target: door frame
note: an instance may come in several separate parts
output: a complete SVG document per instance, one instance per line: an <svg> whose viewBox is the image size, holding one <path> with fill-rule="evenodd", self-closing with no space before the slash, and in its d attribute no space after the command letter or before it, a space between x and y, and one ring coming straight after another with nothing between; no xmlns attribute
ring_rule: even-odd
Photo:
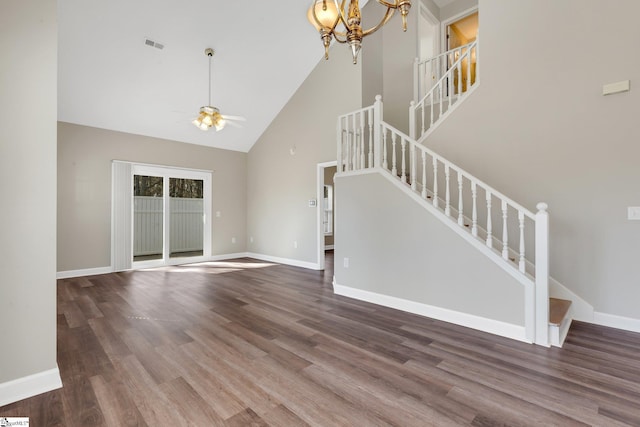
<svg viewBox="0 0 640 427"><path fill-rule="evenodd" d="M446 19L441 22L441 47L442 49L441 54L447 51L448 47L447 28L452 24L462 19L479 11L479 6L474 6Z"/></svg>
<svg viewBox="0 0 640 427"><path fill-rule="evenodd" d="M171 265L175 265L208 260L211 256L212 234L212 201L213 197L212 186L212 171L116 160L112 160L112 174L111 257L112 271L123 271L135 269ZM203 256L170 258L167 247L168 241L164 235L168 230L163 224L163 258L159 260L133 262L133 229L134 225L133 186L133 175L148 173L152 175L173 178L203 179L203 207L204 211L203 250ZM165 223L170 219L168 215L163 215L163 223Z"/></svg>
<svg viewBox="0 0 640 427"><path fill-rule="evenodd" d="M317 264L319 270L325 270L325 253L324 230L323 218L324 214L324 176L325 168L337 166L337 161L317 163L317 212ZM335 236L335 218L334 220L333 228L334 230L334 238Z"/></svg>

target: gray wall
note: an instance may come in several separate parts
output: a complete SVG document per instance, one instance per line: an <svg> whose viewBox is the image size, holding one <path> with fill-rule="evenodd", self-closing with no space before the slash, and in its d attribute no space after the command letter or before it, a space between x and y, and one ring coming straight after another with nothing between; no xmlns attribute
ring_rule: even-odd
<svg viewBox="0 0 640 427"><path fill-rule="evenodd" d="M636 41L640 39L640 28L637 24L640 7L638 0L621 0L606 4L598 0L568 0L486 1L480 0L481 49L480 56L481 83L478 89L429 139L427 145L531 210L539 200L548 202L551 222L551 275L593 305L596 311L639 319L638 302L640 298L640 222L626 220L627 206L640 206L640 129L637 125L640 93L634 84L640 81L640 57L634 54ZM603 84L627 79L633 81L630 92L605 97L601 96Z"/></svg>
<svg viewBox="0 0 640 427"><path fill-rule="evenodd" d="M344 45L336 45L331 49L329 61L321 59L317 66L253 147L248 154L247 234L249 238L248 248L250 252L311 263L317 263L317 208L308 208L308 200L317 198L317 163L336 160L336 122L337 116L361 107L360 65L353 65L350 52ZM294 248L294 241L298 242L298 247Z"/></svg>
<svg viewBox="0 0 640 427"><path fill-rule="evenodd" d="M225 150L65 123L60 122L58 129L58 271L64 271L111 266L111 160L120 160L214 171L212 178L212 212L221 211L221 217L212 217L212 255L246 252L246 153ZM232 243L232 237L236 237L236 244Z"/></svg>
<svg viewBox="0 0 640 427"><path fill-rule="evenodd" d="M56 183L57 45L56 2L51 0L24 1L20 0L7 0L0 3L0 89L0 192L3 198L0 220L0 340L3 349L0 353L0 383L5 382L56 368Z"/></svg>
<svg viewBox="0 0 640 427"><path fill-rule="evenodd" d="M340 285L457 311L517 325L524 326L524 289L522 285L483 254L378 173L336 178L337 195L336 204L337 213L335 259L335 281ZM344 267L344 257L349 258L349 268Z"/></svg>

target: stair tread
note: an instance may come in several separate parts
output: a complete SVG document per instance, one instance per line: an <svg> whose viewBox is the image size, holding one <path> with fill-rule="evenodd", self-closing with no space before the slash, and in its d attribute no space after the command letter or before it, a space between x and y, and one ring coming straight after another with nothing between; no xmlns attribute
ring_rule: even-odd
<svg viewBox="0 0 640 427"><path fill-rule="evenodd" d="M566 315L572 303L570 300L567 300L555 298L549 298L549 323L552 325L559 326L562 322Z"/></svg>

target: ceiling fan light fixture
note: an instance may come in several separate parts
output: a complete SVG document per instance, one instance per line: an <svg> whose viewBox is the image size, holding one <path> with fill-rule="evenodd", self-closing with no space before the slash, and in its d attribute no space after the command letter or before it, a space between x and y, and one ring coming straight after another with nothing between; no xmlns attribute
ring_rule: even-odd
<svg viewBox="0 0 640 427"><path fill-rule="evenodd" d="M204 106L200 108L198 117L193 120L192 123L201 130L206 131L213 127L218 131L222 130L226 125L227 119L234 120L245 121L244 117L232 116L223 116L220 112L218 108L211 106L211 59L215 52L212 48L205 49L205 54L209 59L209 92L208 105Z"/></svg>

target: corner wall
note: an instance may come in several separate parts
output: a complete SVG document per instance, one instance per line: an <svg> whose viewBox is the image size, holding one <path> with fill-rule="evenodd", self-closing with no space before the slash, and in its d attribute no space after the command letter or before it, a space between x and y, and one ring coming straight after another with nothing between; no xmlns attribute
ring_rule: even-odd
<svg viewBox="0 0 640 427"><path fill-rule="evenodd" d="M361 65L353 65L350 51L343 45L336 45L331 48L329 61L323 58L253 147L248 153L247 174L247 250L254 255L262 255L310 267L317 267L318 228L316 207L309 207L308 201L317 197L317 164L336 160L336 121L338 116L361 107ZM321 52L320 42L317 50Z"/></svg>
<svg viewBox="0 0 640 427"><path fill-rule="evenodd" d="M0 87L2 91L0 98L0 189L3 199L0 215L0 323L0 406L29 396L47 391L61 386L56 360L56 129L57 103L57 39L56 2L52 0L38 0L26 2L19 0L6 0L0 3Z"/></svg>

